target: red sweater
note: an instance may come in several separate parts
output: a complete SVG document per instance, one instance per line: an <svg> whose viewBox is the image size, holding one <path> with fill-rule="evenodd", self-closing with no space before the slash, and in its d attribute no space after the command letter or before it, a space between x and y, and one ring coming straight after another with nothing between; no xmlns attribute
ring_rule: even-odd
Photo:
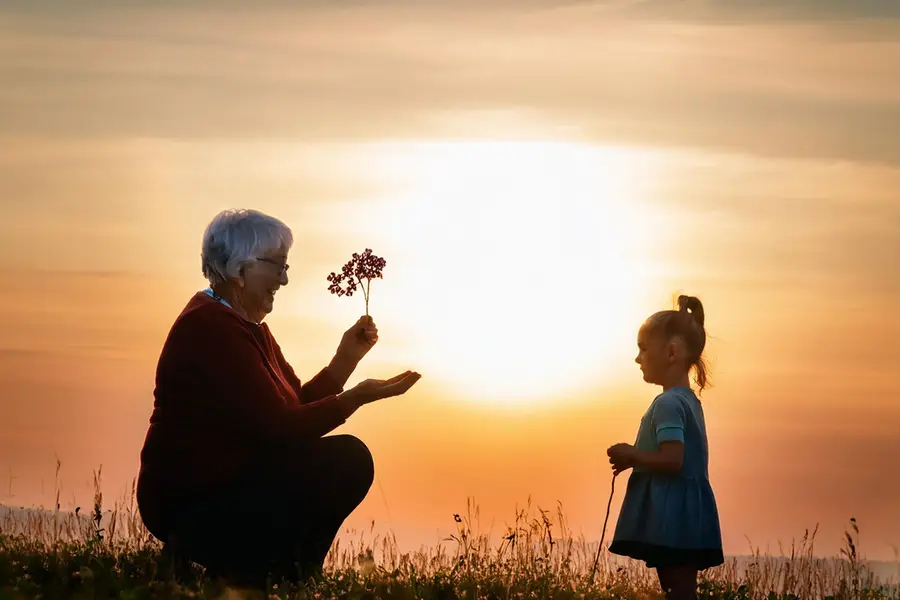
<svg viewBox="0 0 900 600"><path fill-rule="evenodd" d="M266 450L284 442L319 438L345 422L347 416L334 398L343 389L324 369L306 384L302 384L285 358L266 324L257 325L246 321L231 309L199 291L187 304L171 328L162 350L157 367L154 408L142 451L137 496L140 511L149 529L156 535L175 504L192 497L213 493L263 457Z"/></svg>

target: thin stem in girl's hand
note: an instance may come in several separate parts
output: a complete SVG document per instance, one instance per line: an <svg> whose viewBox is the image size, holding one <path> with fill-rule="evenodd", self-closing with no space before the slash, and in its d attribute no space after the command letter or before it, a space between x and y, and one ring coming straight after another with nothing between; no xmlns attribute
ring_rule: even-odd
<svg viewBox="0 0 900 600"><path fill-rule="evenodd" d="M606 515L602 529L601 538L591 573L590 581L590 585L593 585L596 571L598 565L601 552L604 544L607 526L610 514L612 500L613 500L615 489L615 482L618 472L614 472L611 484L611 489L606 512Z"/></svg>

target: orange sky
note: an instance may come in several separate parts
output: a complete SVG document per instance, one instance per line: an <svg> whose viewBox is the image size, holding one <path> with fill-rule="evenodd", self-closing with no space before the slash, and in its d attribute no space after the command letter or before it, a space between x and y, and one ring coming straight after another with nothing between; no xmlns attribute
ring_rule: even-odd
<svg viewBox="0 0 900 600"><path fill-rule="evenodd" d="M673 9L658 1L565 3L535 0L477 10L474 4L360 2L340 12L312 2L299 9L123 8L125 2L78 11L6 8L0 15L0 270L0 308L7 316L0 350L0 503L52 503L55 456L62 460L63 499L86 503L92 470L102 464L107 495L120 496L131 482L149 415L156 358L173 317L203 282L198 264L200 234L215 212L229 206L255 207L283 218L295 232L290 286L280 293L269 323L299 375L307 379L327 362L342 332L363 310L362 299L329 296L325 276L367 245L386 258L385 279L374 284L371 309L383 337L353 380L414 367L425 375L410 395L365 408L340 429L363 437L375 454L377 484L348 524L391 528L403 545L433 544L474 496L485 526L501 529L528 497L550 509L561 500L575 532L599 537L609 484L605 447L630 440L653 394L631 361L639 321L682 291L699 296L707 306L714 388L705 395L713 478L728 553L747 551L747 540L772 549L820 523L819 552L835 553L845 521L857 517L868 557L889 559L900 542L900 477L891 459L900 455L900 359L899 278L893 260L900 251L900 20L878 3L858 3L853 14L839 1L797 2L788 12L774 3L686 0Z"/></svg>

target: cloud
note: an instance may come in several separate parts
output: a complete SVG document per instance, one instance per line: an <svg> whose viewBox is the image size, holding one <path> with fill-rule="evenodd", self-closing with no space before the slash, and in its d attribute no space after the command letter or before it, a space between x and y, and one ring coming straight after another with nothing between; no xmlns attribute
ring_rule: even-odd
<svg viewBox="0 0 900 600"><path fill-rule="evenodd" d="M900 294L900 278L894 275L893 258L900 253L900 168L813 160L763 159L746 156L671 154L647 198L652 204L652 211L666 215L671 249L668 257L676 263L702 269L704 277L744 289L765 284L766 288L811 289L820 295L824 290L851 289L859 293Z"/></svg>
<svg viewBox="0 0 900 600"><path fill-rule="evenodd" d="M575 9L662 16L670 18L682 16L694 19L739 16L745 19L797 19L900 18L900 6L889 0L858 0L852 3L841 0L666 0L494 0L487 4L479 0L458 0L450 5L440 0L346 0L340 4L343 10L370 10L389 11L397 9L408 11L506 12L526 10ZM62 2L28 2L5 7L5 11L23 15L42 15L50 12L72 16L89 12L116 10L143 10L147 4L138 0L101 0L91 3L90 7L78 7ZM259 0L251 5L243 0L197 0L190 4L190 11L198 8L252 13L261 9L276 10L296 9L298 4L290 0ZM326 0L307 0L302 5L304 11L313 12L333 9L334 4ZM184 3L173 0L159 0L153 6L170 10L184 10Z"/></svg>
<svg viewBox="0 0 900 600"><path fill-rule="evenodd" d="M648 0L633 3L628 9L643 16L665 16L669 18L712 19L722 19L746 21L833 20L871 18L900 18L900 7L897 3L883 0L860 0L852 2L841 0L686 0L672 2L665 0Z"/></svg>
<svg viewBox="0 0 900 600"><path fill-rule="evenodd" d="M532 5L526 10L503 4L488 11L364 3L340 12L320 5L296 11L278 7L252 13L153 8L78 14L11 13L0 24L0 136L324 139L398 137L444 137L477 133L480 122L460 130L455 114L519 112L538 116L550 127L623 143L728 148L775 156L837 157L865 161L900 162L900 80L890 74L900 71L900 24L829 21L816 23L665 20L632 11L662 10L656 3Z"/></svg>

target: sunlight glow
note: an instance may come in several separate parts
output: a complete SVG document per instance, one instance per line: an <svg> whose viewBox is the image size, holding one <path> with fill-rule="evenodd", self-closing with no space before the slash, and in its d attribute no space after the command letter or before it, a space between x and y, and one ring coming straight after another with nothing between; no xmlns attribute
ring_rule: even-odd
<svg viewBox="0 0 900 600"><path fill-rule="evenodd" d="M558 399L560 393L590 386L592 381L611 375L612 366L630 362L637 327L644 316L639 300L646 280L645 259L653 234L641 219L642 203L635 192L637 179L643 175L639 158L625 150L567 143L489 142L413 143L382 149L379 167L396 185L384 202L385 222L378 227L381 247L391 247L392 260L391 286L403 301L401 322L420 367L465 396L491 402L513 402Z"/></svg>

